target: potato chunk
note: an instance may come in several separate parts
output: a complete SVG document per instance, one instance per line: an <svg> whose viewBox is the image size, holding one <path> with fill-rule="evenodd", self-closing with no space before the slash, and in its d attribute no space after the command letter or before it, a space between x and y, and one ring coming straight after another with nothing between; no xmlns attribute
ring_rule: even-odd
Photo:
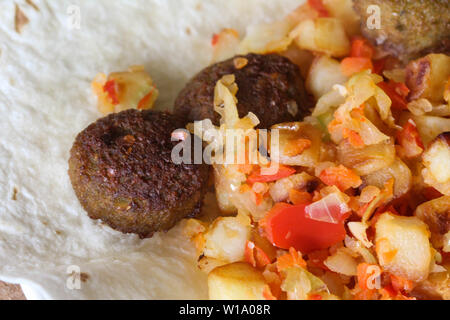
<svg viewBox="0 0 450 320"><path fill-rule="evenodd" d="M217 259L228 263L243 260L244 256L245 248L246 243L250 236L250 226L244 224L236 217L220 217L215 220L211 227L205 235L205 247L203 252L205 256Z"/></svg>
<svg viewBox="0 0 450 320"><path fill-rule="evenodd" d="M331 91L335 84L344 84L348 79L341 71L340 62L325 55L323 55L315 58L312 64L307 77L306 82L306 86L308 90L312 93L317 100L325 94Z"/></svg>
<svg viewBox="0 0 450 320"><path fill-rule="evenodd" d="M445 238L446 234L450 231L450 196L442 196L442 197L426 202L418 206L415 211L415 215L429 226L431 233L431 240L435 248L440 248L444 247L445 243Z"/></svg>
<svg viewBox="0 0 450 320"><path fill-rule="evenodd" d="M425 183L429 184L445 195L450 195L450 143L450 132L444 132L435 139L427 148L423 155L423 163L425 168L422 172Z"/></svg>
<svg viewBox="0 0 450 320"><path fill-rule="evenodd" d="M412 183L412 174L409 168L403 161L398 158L396 158L394 162L389 165L370 174L363 177L363 182L368 185L372 185L382 189L386 182L393 178L394 180L394 196L399 197L405 194L410 190Z"/></svg>
<svg viewBox="0 0 450 320"><path fill-rule="evenodd" d="M267 285L261 272L244 262L235 262L237 263L228 264L215 269L208 275L209 298L213 300L264 300L263 293Z"/></svg>
<svg viewBox="0 0 450 320"><path fill-rule="evenodd" d="M396 275L415 281L420 281L427 278L432 257L429 239L429 233L427 225L422 221L416 217L412 217L396 216L389 213L383 213L380 217L376 224L376 250L380 264L384 269Z"/></svg>
<svg viewBox="0 0 450 320"><path fill-rule="evenodd" d="M290 36L294 38L294 41L299 48L319 52L335 57L342 57L348 55L350 48L350 42L345 32L344 26L342 22L335 18L330 18L318 18L314 20L305 20L299 23L296 28L292 30Z"/></svg>
<svg viewBox="0 0 450 320"><path fill-rule="evenodd" d="M410 62L406 69L406 83L411 91L409 95L409 101L416 100L420 98L424 98L438 103L443 101L443 96L444 88L450 74L450 57L444 54L430 54L422 58Z"/></svg>

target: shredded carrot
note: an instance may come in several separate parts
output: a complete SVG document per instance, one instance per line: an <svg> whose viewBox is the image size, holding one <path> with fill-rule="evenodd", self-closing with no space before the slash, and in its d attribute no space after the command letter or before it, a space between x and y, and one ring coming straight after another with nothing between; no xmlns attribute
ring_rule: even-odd
<svg viewBox="0 0 450 320"><path fill-rule="evenodd" d="M238 164L238 171L242 173L247 174L247 175L252 173L254 169L255 165L251 164Z"/></svg>
<svg viewBox="0 0 450 320"><path fill-rule="evenodd" d="M306 267L306 261L302 258L301 254L292 247L289 250L289 252L277 258L277 268L279 272L288 268L294 266Z"/></svg>
<svg viewBox="0 0 450 320"><path fill-rule="evenodd" d="M370 266L376 266L366 263L362 263L357 266L357 274L358 286L362 289L368 289L367 283L368 285L368 279L370 275L367 271Z"/></svg>
<svg viewBox="0 0 450 320"><path fill-rule="evenodd" d="M377 299L377 289L374 282L376 278L373 277L376 275L376 269L381 275L381 270L377 265L365 263L360 263L357 267L357 283L360 290L355 296L355 299L360 300L372 300Z"/></svg>
<svg viewBox="0 0 450 320"><path fill-rule="evenodd" d="M259 247L255 245L255 243L251 241L247 241L245 249L244 256L245 261L254 267L261 268L271 263L270 259L266 253Z"/></svg>
<svg viewBox="0 0 450 320"><path fill-rule="evenodd" d="M364 147L364 143L360 135L356 131L346 128L344 128L343 131L343 138L347 138L351 145L357 148L359 148Z"/></svg>
<svg viewBox="0 0 450 320"><path fill-rule="evenodd" d="M312 202L312 196L310 193L302 191L299 191L295 189L291 189L289 192L289 201L295 205L304 204L308 204Z"/></svg>
<svg viewBox="0 0 450 320"><path fill-rule="evenodd" d="M240 193L244 193L250 191L252 191L252 188L247 184L241 184L240 188L239 186L239 191Z"/></svg>
<svg viewBox="0 0 450 320"><path fill-rule="evenodd" d="M272 291L269 285L266 285L264 288L263 293L263 297L267 300L277 300L277 299L272 293Z"/></svg>
<svg viewBox="0 0 450 320"><path fill-rule="evenodd" d="M264 196L262 193L259 193L253 192L253 199L256 205L258 206L263 202Z"/></svg>
<svg viewBox="0 0 450 320"><path fill-rule="evenodd" d="M414 284L413 281L409 280L409 279L392 274L390 274L390 278L393 289L399 292L410 292L414 288Z"/></svg>
<svg viewBox="0 0 450 320"><path fill-rule="evenodd" d="M319 177L325 184L330 185L336 185L342 192L350 188L357 188L362 182L361 178L355 173L351 170L342 165L337 166L339 167L332 167L324 169L320 174Z"/></svg>
<svg viewBox="0 0 450 320"><path fill-rule="evenodd" d="M300 154L306 149L310 148L311 144L312 144L310 140L301 138L300 139L296 139L289 142L289 144L285 146L284 151L285 155L288 156L295 156Z"/></svg>

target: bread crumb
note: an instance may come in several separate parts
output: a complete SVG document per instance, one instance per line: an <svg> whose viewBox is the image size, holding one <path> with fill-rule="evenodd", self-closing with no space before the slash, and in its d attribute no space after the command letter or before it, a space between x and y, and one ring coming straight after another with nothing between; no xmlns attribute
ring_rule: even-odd
<svg viewBox="0 0 450 320"><path fill-rule="evenodd" d="M15 6L15 28L16 32L20 34L24 26L28 24L29 23L29 19L28 18L19 7L16 3Z"/></svg>
<svg viewBox="0 0 450 320"><path fill-rule="evenodd" d="M26 3L31 6L37 11L40 11L38 6L31 0L26 0Z"/></svg>

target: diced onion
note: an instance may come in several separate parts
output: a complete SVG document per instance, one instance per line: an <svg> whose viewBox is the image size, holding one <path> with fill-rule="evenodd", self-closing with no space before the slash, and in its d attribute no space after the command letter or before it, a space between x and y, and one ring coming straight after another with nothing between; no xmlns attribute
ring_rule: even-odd
<svg viewBox="0 0 450 320"><path fill-rule="evenodd" d="M338 249L336 253L328 257L323 263L332 271L349 276L353 276L357 274L357 263L355 259L345 251L342 249Z"/></svg>
<svg viewBox="0 0 450 320"><path fill-rule="evenodd" d="M368 227L367 224L360 222L349 222L347 225L352 234L366 247L368 248L372 247L373 244L368 240L366 231Z"/></svg>
<svg viewBox="0 0 450 320"><path fill-rule="evenodd" d="M342 198L341 196L335 193L333 193L328 195L320 200L313 203L305 207L305 211L307 215L310 219L325 222L337 224L342 218L344 214L350 211L350 209L347 204Z"/></svg>

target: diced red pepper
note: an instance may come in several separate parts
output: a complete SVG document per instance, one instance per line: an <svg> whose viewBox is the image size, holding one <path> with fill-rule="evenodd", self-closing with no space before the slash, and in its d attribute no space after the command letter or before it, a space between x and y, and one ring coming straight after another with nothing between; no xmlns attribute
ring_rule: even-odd
<svg viewBox="0 0 450 320"><path fill-rule="evenodd" d="M330 15L327 8L324 5L322 1L323 0L308 0L308 2L309 6L316 10L318 13L319 17L329 17Z"/></svg>
<svg viewBox="0 0 450 320"><path fill-rule="evenodd" d="M343 221L336 223L331 223L320 221L310 219L306 214L305 209L305 205L292 205L285 203L276 203L272 209L260 223L268 239L276 246L284 249L288 249L292 247L303 253L307 253L316 250L325 249L344 239L346 234Z"/></svg>
<svg viewBox="0 0 450 320"><path fill-rule="evenodd" d="M382 59L374 60L372 61L373 65L372 73L373 71L373 73L381 75L382 71L383 72L386 65L387 58L383 58Z"/></svg>
<svg viewBox="0 0 450 320"><path fill-rule="evenodd" d="M309 300L322 300L322 296L318 294L311 294L308 296Z"/></svg>
<svg viewBox="0 0 450 320"><path fill-rule="evenodd" d="M408 88L404 83L399 83L389 79L389 82L381 82L377 84L384 92L388 95L392 102L392 108L403 110L407 110L407 102L406 98L408 95L410 90Z"/></svg>
<svg viewBox="0 0 450 320"><path fill-rule="evenodd" d="M218 43L220 35L219 37L219 34L214 34L211 40L211 45L214 46Z"/></svg>
<svg viewBox="0 0 450 320"><path fill-rule="evenodd" d="M344 128L343 131L343 138L347 138L351 145L357 148L361 148L364 146L364 142L361 137L360 134L353 130L346 128Z"/></svg>
<svg viewBox="0 0 450 320"><path fill-rule="evenodd" d="M358 57L371 59L373 58L374 50L373 48L367 40L361 37L355 37L352 41L351 45L351 49L350 56L353 57Z"/></svg>
<svg viewBox="0 0 450 320"><path fill-rule="evenodd" d="M293 168L288 166L286 166L279 164L278 170L277 173L270 175L264 175L261 173L261 169L259 169L255 172L254 172L248 177L247 182L247 183L252 184L258 182L272 182L289 176L295 173L297 171Z"/></svg>
<svg viewBox="0 0 450 320"><path fill-rule="evenodd" d="M413 120L409 119L404 126L402 130L397 133L397 141L401 148L403 155L408 158L412 158L420 155L424 151L424 146L416 126Z"/></svg>
<svg viewBox="0 0 450 320"><path fill-rule="evenodd" d="M142 98L138 104L137 109L141 110L145 109L146 105L148 104L151 99L152 96L154 92L154 88L152 87L151 91L146 95Z"/></svg>
<svg viewBox="0 0 450 320"><path fill-rule="evenodd" d="M111 100L114 105L120 104L117 96L116 88L116 84L115 80L110 80L106 82L103 88L104 92L106 92L108 96Z"/></svg>

